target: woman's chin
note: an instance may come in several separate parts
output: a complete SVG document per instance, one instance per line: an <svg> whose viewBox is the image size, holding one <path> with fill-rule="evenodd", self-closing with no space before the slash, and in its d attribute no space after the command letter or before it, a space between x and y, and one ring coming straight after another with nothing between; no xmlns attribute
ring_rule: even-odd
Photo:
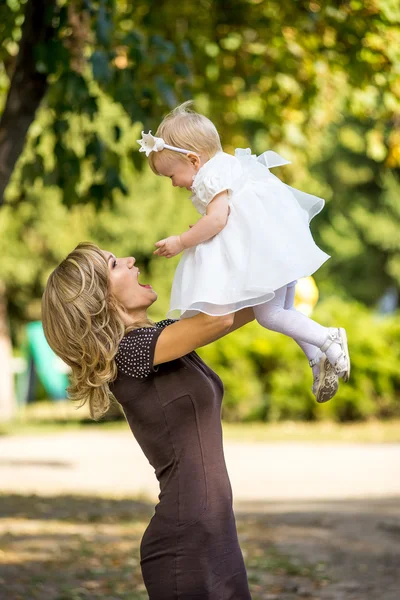
<svg viewBox="0 0 400 600"><path fill-rule="evenodd" d="M138 282L139 285L141 289L140 294L141 298L146 298L152 299L150 303L150 304L154 302L157 298L158 296L157 294L150 284L142 284Z"/></svg>
<svg viewBox="0 0 400 600"><path fill-rule="evenodd" d="M149 306L151 305L157 300L158 296L158 295L153 288L149 288L148 291L149 291L149 295L150 299L148 307Z"/></svg>

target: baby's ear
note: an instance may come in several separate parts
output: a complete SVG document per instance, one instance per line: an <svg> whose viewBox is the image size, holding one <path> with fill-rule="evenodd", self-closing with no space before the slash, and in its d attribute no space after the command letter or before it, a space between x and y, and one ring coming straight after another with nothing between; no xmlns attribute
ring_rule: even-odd
<svg viewBox="0 0 400 600"><path fill-rule="evenodd" d="M193 166L198 169L201 165L201 161L199 155L193 152L191 152L187 154L187 157Z"/></svg>

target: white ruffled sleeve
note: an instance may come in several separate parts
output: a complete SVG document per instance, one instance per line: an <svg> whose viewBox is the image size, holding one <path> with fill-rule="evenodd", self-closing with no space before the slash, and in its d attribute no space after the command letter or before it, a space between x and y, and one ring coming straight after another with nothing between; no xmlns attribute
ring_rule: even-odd
<svg viewBox="0 0 400 600"><path fill-rule="evenodd" d="M192 201L195 207L201 215L206 214L206 209L208 205L215 196L224 191L231 191L233 186L234 176L233 161L237 160L233 156L223 154L215 157L208 162L211 164L206 163L207 168L200 170L193 183L192 192ZM203 173L200 172L204 169Z"/></svg>

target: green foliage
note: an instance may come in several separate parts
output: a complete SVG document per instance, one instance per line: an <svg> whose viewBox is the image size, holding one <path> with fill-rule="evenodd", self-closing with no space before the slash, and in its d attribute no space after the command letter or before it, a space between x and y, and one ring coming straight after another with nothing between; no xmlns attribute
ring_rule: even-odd
<svg viewBox="0 0 400 600"><path fill-rule="evenodd" d="M113 203L104 204L97 210L92 204L76 205L69 209L63 204L59 187L46 185L40 177L21 195L19 182L22 172L18 173L10 190L11 201L0 212L0 253L5 258L0 263L0 279L6 283L14 343L19 344L24 337L20 325L28 320L40 318L40 296L49 273L79 241L89 239L120 256L134 255L142 271L141 282L151 282L160 297L149 315L156 320L165 318L172 279L179 257L169 260L153 257L154 242L168 234L179 233L199 218L187 197L189 193L172 188L169 180L154 176L147 167L140 175L131 166L128 150L139 136L139 127L131 128L124 111L100 96L101 113L93 126L108 143L105 148L99 143L99 157L108 146L121 154L121 174L129 190L128 197L116 192ZM348 329L352 360L352 375L349 385L341 384L339 392L332 402L319 406L310 392L312 377L306 358L294 342L284 336L265 331L255 323L199 351L224 381L226 392L223 408L225 419L232 421L245 420L321 419L328 418L342 420L399 415L399 379L397 361L400 349L400 330L395 317L381 319L357 303L338 298L333 279L325 275L330 261L318 272L323 297L315 312L314 319L325 325L343 325ZM388 179L385 201L393 223L398 214L396 190L397 181ZM80 117L73 117L68 125L72 134L70 142L78 153L82 151L80 137L76 135L82 122ZM84 176L82 185L89 187L96 180L90 158L80 162ZM40 143L47 167L54 158L45 144L54 144L50 137L43 137ZM348 236L347 256L351 256L351 245L363 244ZM44 110L37 123L38 128L48 116ZM344 230L347 222L344 217L339 229ZM382 234L381 243L390 238ZM340 246L336 247L341 260ZM29 146L26 154L29 163ZM24 160L19 167L24 169Z"/></svg>
<svg viewBox="0 0 400 600"><path fill-rule="evenodd" d="M333 128L336 141L324 159L316 167L317 173L324 178L330 187L333 198L327 205L322 217L319 232L320 244L335 258L328 262L324 270L326 278L337 287L345 284L348 295L367 304L374 304L393 283L400 289L400 195L400 168L387 169L388 156L392 161L394 148L390 149L393 132L389 124L379 123L372 130L364 120L348 119Z"/></svg>
<svg viewBox="0 0 400 600"><path fill-rule="evenodd" d="M348 334L352 364L351 380L346 385L341 381L338 394L329 402L319 406L311 392L312 376L307 359L294 341L282 335L264 330L257 323L253 323L199 351L201 355L223 379L226 389L222 415L227 421L254 420L276 421L288 419L295 420L312 420L331 419L339 421L360 420L371 418L387 418L400 415L400 375L398 367L398 358L400 351L400 322L397 316L383 318L373 314L364 307L354 302L347 302L334 297L325 299L317 306L312 318L326 326L344 326Z"/></svg>
<svg viewBox="0 0 400 600"><path fill-rule="evenodd" d="M390 285L400 286L399 245L399 202L400 140L397 126L400 110L400 90L398 79L400 38L399 15L392 2L371 3L293 2L242 0L230 3L208 0L198 3L164 3L153 10L149 0L138 0L133 8L129 2L105 0L59 0L52 24L59 33L50 45L34 47L38 69L48 73L49 89L43 107L32 127L23 159L23 170L15 173L17 191L10 185L7 196L14 201L25 196L38 179L49 188L59 187L66 207L90 203L97 209L112 202L119 194L134 195L133 178L125 177L126 170L143 168L144 162L131 131L157 127L163 113L182 100L194 96L198 110L205 112L216 122L226 151L250 145L257 153L271 147L294 161L279 174L289 183L326 198L327 208L312 224L316 239L333 257L318 277L323 292L341 287L351 296L372 306ZM4 100L21 36L25 3L21 0L8 0L0 9L1 68L0 73L0 107Z"/></svg>
<svg viewBox="0 0 400 600"><path fill-rule="evenodd" d="M163 112L190 96L198 98L199 107L214 118L227 149L251 142L259 152L268 144L304 154L304 145L314 139L315 128L319 131L337 117L338 101L351 95L350 105L359 106L358 113L363 114L365 97L375 91L379 101L370 103L368 117L373 120L375 113L386 120L397 110L399 93L396 81L399 41L397 14L390 3L341 3L258 1L242 0L230 3L208 0L201 2L165 3L152 10L152 2L139 0L133 8L129 2L105 0L60 0L52 26L57 28L58 36L49 46L32 49L38 54L38 68L49 74L50 90L46 101L53 117L46 126L54 131L61 146L68 145L65 133L59 130L58 124L61 120L67 130L71 114L85 114L93 117L98 111L97 96L93 81L110 100L120 103L132 123L141 122L145 128L156 127ZM69 206L77 202L101 202L101 193L108 199L113 189L124 189L115 174L107 176L107 168L118 170L120 165L114 153L104 157L95 196L77 190L75 185L64 186L68 175L62 171L66 160L80 160L67 149L59 153L52 180L63 190L63 200ZM9 58L17 50L25 4L20 0L10 0L3 8L4 22L0 35ZM83 129L82 136L86 148L92 147L94 133ZM320 154L320 143L305 151L310 156Z"/></svg>
<svg viewBox="0 0 400 600"><path fill-rule="evenodd" d="M224 418L229 421L250 420L319 419L330 418L337 420L365 419L371 417L388 417L400 414L400 378L398 370L398 358L400 350L400 331L398 317L380 318L359 304L325 296L317 307L314 317L321 325L345 325L349 335L352 363L351 381L346 385L342 384L336 398L324 405L318 405L310 392L312 377L306 358L294 342L282 335L269 332L254 323L203 349L199 352L224 381L226 392L223 407ZM40 295L50 270L81 240L90 239L119 256L135 255L142 272L141 282L151 281L160 298L149 314L156 320L165 317L173 274L179 257L169 260L152 256L154 242L169 233L180 231L199 218L186 198L187 192L180 194L170 186L170 182L156 177L147 171L140 176L130 170L127 162L124 176L136 192L129 197L117 196L113 207L103 207L97 214L93 206L76 206L69 210L63 205L57 188L43 188L38 181L22 202L4 207L0 217L0 253L8 259L0 261L0 278L6 282L15 343L22 341L23 335L18 324L27 320L40 318Z"/></svg>
<svg viewBox="0 0 400 600"><path fill-rule="evenodd" d="M161 111L167 107L172 108L178 101L188 97L189 62L186 44L178 44L165 38L163 32L155 33L140 30L136 17L136 12L129 3L106 0L58 0L52 13L43 15L55 32L52 40L45 44L39 39L31 49L38 72L47 74L49 89L46 99L48 117L44 127L34 128L31 134L34 144L23 173L21 189L29 188L40 175L47 185L57 185L62 192L63 202L69 207L79 203L93 203L98 209L106 199L112 199L115 190L127 194L126 184L121 180L121 158L99 135L93 122L100 112L100 95L120 104L128 118L129 126L140 121L147 127L152 116L159 119ZM3 103L12 76L22 30L26 1L9 0L0 13L4 17L0 25L1 59L4 66L0 71L0 107ZM41 137L54 137L54 161L50 168L44 169L45 158L41 151ZM81 161L85 158L93 158L95 181L87 189L82 183L85 177L81 169ZM81 149L76 151L70 124L72 115L82 118L79 134ZM141 10L142 17L146 11Z"/></svg>

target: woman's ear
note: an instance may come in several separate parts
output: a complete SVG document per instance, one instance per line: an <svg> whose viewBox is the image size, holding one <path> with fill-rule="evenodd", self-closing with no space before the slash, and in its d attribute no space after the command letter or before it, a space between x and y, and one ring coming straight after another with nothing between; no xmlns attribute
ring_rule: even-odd
<svg viewBox="0 0 400 600"><path fill-rule="evenodd" d="M191 152L187 154L187 157L191 163L196 169L197 170L199 169L201 165L201 161L200 156L195 153Z"/></svg>

